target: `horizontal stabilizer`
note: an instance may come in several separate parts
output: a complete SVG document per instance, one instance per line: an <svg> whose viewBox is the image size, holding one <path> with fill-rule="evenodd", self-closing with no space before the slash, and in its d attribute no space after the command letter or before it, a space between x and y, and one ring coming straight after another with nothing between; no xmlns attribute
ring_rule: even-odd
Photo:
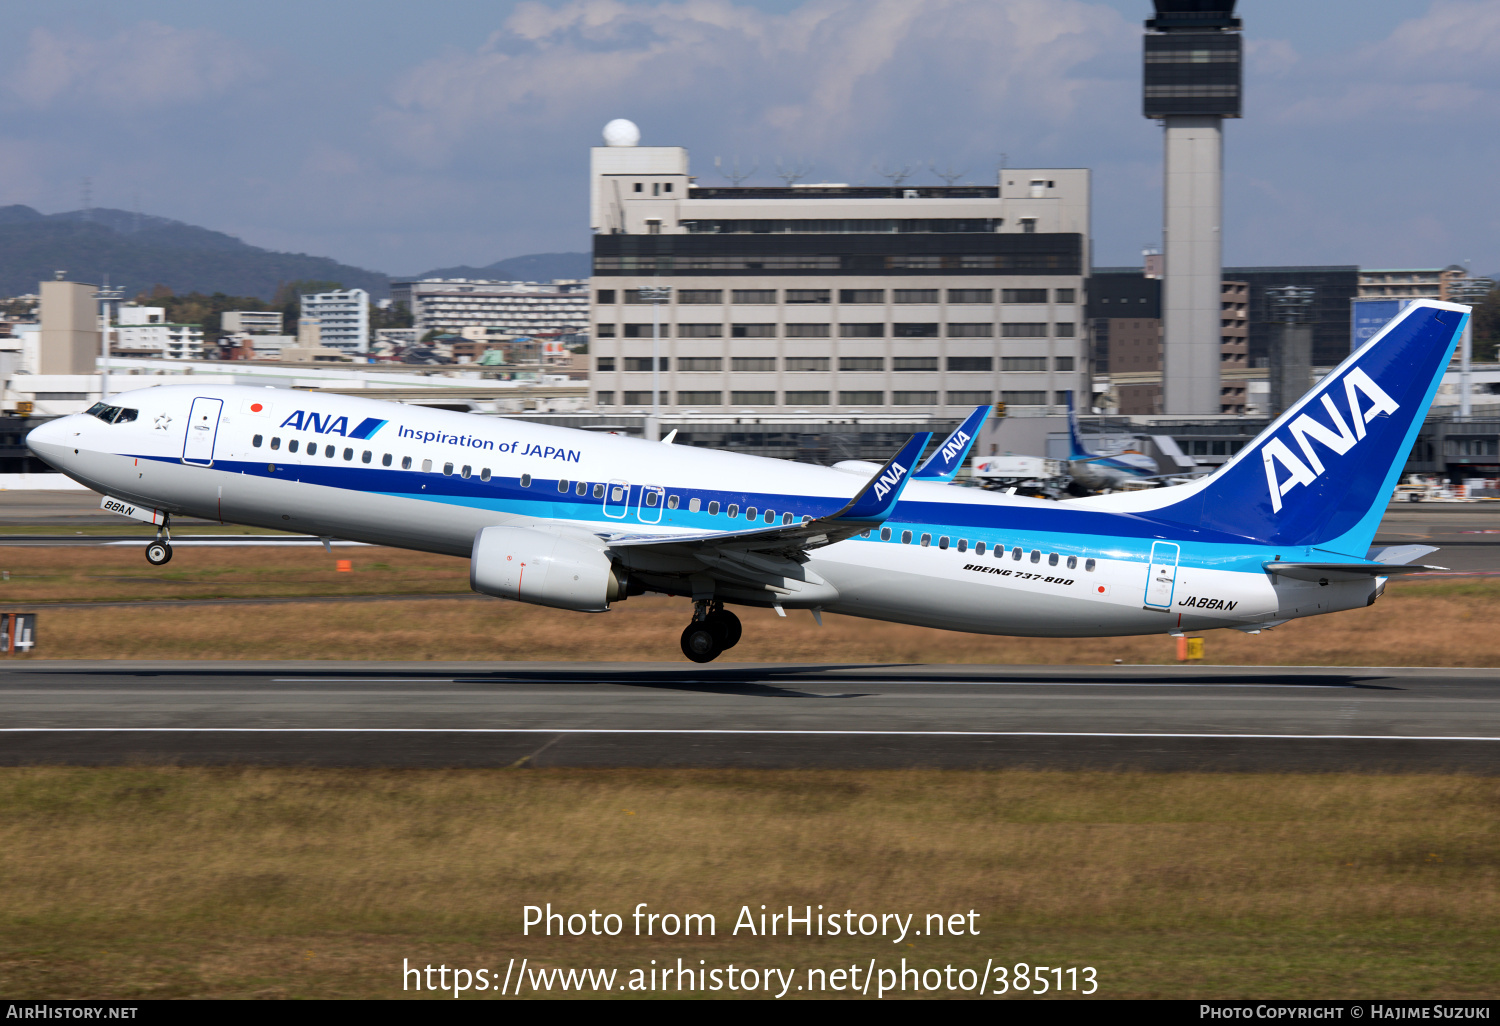
<svg viewBox="0 0 1500 1026"><path fill-rule="evenodd" d="M1439 546L1432 546L1416 544L1403 545L1387 547L1373 551L1367 557L1370 561L1385 564L1406 564L1411 563L1439 550Z"/></svg>
<svg viewBox="0 0 1500 1026"><path fill-rule="evenodd" d="M1280 562L1270 561L1263 564L1264 569L1270 573L1291 579L1318 583L1355 580L1445 570L1445 567L1413 564L1389 564L1376 562L1344 563Z"/></svg>

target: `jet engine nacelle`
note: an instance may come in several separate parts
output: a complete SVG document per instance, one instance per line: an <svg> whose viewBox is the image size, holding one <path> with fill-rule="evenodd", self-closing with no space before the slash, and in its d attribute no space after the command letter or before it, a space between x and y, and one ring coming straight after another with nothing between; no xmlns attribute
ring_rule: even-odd
<svg viewBox="0 0 1500 1026"><path fill-rule="evenodd" d="M471 560L471 587L475 592L541 605L580 611L606 611L611 601L625 596L622 577L601 549L581 541L538 530L497 526L484 528L475 534Z"/></svg>

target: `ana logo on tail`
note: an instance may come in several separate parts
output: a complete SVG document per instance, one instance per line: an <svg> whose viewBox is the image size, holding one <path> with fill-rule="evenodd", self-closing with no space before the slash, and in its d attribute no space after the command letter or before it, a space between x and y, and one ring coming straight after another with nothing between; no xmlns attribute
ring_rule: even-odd
<svg viewBox="0 0 1500 1026"><path fill-rule="evenodd" d="M1338 456L1346 455L1366 434L1366 425L1379 415L1397 412L1399 405L1360 368L1355 366L1343 378L1349 416L1348 423L1326 390L1321 397L1321 402L1330 419L1331 427L1315 420L1305 411L1287 426L1287 432L1299 447L1305 459L1299 458L1283 437L1272 437L1261 450L1273 512L1282 510L1282 497L1297 485L1310 485L1325 472L1324 463L1313 447L1314 440ZM1278 479L1277 462L1288 476L1283 480ZM1360 392L1370 404L1361 408Z"/></svg>
<svg viewBox="0 0 1500 1026"><path fill-rule="evenodd" d="M907 469L898 463L892 462L891 466L874 482L874 489L877 499L884 500L892 488L899 484Z"/></svg>

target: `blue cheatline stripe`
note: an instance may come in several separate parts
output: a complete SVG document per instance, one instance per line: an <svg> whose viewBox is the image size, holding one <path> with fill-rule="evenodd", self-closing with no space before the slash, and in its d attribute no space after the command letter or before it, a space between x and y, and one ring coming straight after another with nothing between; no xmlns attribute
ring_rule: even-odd
<svg viewBox="0 0 1500 1026"><path fill-rule="evenodd" d="M388 421L375 418L366 418L347 436L353 439L366 440L374 436Z"/></svg>
<svg viewBox="0 0 1500 1026"><path fill-rule="evenodd" d="M536 478L524 489L518 478L495 475L486 483L479 478L345 463L270 463L218 460L213 467L227 473L282 479L359 492L528 516L591 523L610 532L648 527L712 531L746 522L706 514L709 501L739 505L741 519L749 507L776 510L778 523L783 513L814 517L828 516L846 505L841 497L737 492L696 488L664 489L683 496L679 509L653 508L662 512L660 521L640 520L641 485L632 485L625 518L604 516L604 500L593 497L591 481L586 496L555 491L556 479ZM1155 522L1140 516L1078 509L979 505L902 499L885 524L893 530L891 544L898 544L902 530L931 534L934 546L942 535L984 542L991 551L979 560L994 559L994 547L1036 549L1046 553L1146 562L1152 541L1170 539L1183 544L1182 565L1259 573L1268 553L1262 543L1183 525ZM687 509L689 498L699 498L704 508L695 514ZM166 462L179 462L172 457L141 457ZM872 531L869 542L880 543L880 531Z"/></svg>

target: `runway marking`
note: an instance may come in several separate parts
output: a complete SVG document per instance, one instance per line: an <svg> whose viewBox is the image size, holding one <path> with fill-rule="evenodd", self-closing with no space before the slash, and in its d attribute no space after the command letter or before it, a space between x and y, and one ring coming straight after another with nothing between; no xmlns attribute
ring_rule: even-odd
<svg viewBox="0 0 1500 1026"><path fill-rule="evenodd" d="M1500 742L1500 736L1442 736L1396 735L1121 732L850 730L687 728L474 728L234 727L3 727L0 733L232 733L259 734L460 734L490 735L515 734L639 735L830 736L1138 738L1171 739L1372 740Z"/></svg>
<svg viewBox="0 0 1500 1026"><path fill-rule="evenodd" d="M781 686L819 684L835 684L867 686L886 685L939 685L970 684L975 686L1050 687L1210 688L1287 689L1359 689L1359 684L1287 684L1265 683L1241 684L1104 682L891 680L883 678L862 679L817 677L804 679L778 678L751 680L676 678L585 679L527 678L500 677L496 678L320 678L272 678L272 683L409 683L520 684L614 684L622 686L644 684L679 684L734 686Z"/></svg>

